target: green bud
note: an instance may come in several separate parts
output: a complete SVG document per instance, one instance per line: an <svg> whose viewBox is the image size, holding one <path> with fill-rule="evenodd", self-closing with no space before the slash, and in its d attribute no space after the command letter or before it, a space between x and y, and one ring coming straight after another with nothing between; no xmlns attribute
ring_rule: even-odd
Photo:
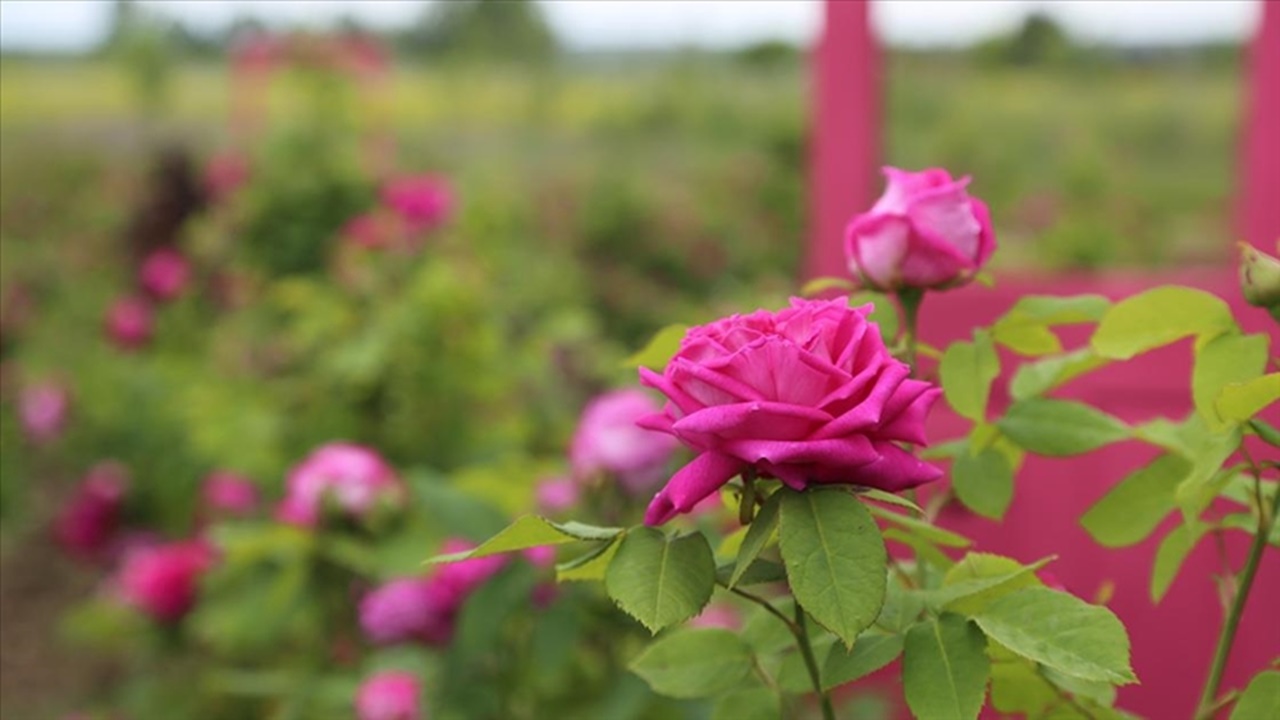
<svg viewBox="0 0 1280 720"><path fill-rule="evenodd" d="M1247 244L1241 243L1240 281L1243 294L1247 302L1252 305L1269 309L1275 314L1280 310L1280 260L1266 254Z"/></svg>

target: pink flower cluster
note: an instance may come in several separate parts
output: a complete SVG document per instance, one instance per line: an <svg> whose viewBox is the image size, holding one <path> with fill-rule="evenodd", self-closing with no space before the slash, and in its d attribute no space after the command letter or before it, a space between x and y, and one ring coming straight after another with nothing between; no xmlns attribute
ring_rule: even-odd
<svg viewBox="0 0 1280 720"><path fill-rule="evenodd" d="M358 689L355 699L356 720L425 720L426 715L421 705L421 685L415 676L410 672L390 670L378 673L365 680Z"/></svg>
<svg viewBox="0 0 1280 720"><path fill-rule="evenodd" d="M327 506L331 506L348 518L363 519L384 506L399 507L405 501L405 489L392 468L373 449L349 443L331 443L317 449L290 471L286 480L286 495L277 508L276 516L279 521L305 527L314 527L319 523Z"/></svg>
<svg viewBox="0 0 1280 720"><path fill-rule="evenodd" d="M349 242L365 249L412 249L418 236L424 233L436 230L447 223L454 211L455 199L447 180L437 175L400 176L387 181L380 190L380 206L352 218L343 226L342 235Z"/></svg>

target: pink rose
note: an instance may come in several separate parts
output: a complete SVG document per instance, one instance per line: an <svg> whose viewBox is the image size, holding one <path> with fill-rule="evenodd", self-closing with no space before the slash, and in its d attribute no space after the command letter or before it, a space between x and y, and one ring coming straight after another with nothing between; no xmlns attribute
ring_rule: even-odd
<svg viewBox="0 0 1280 720"><path fill-rule="evenodd" d="M454 623L460 600L452 589L425 578L403 578L388 582L365 595L359 604L359 620L365 635L375 644L385 645L411 641L418 641L435 646L447 645L452 636Z"/></svg>
<svg viewBox="0 0 1280 720"><path fill-rule="evenodd" d="M671 437L648 432L637 425L638 421L657 412L659 407L652 397L642 390L631 388L608 392L594 398L585 408L572 441L570 455L574 475L580 480L585 480L601 472L613 473L630 492L642 491L660 481L677 444Z"/></svg>
<svg viewBox="0 0 1280 720"><path fill-rule="evenodd" d="M459 598L464 598L502 569L508 559L506 555L498 554L438 565L435 574L430 578L442 588L452 592ZM439 554L449 554L462 552L474 549L475 544L458 538L449 538L442 546Z"/></svg>
<svg viewBox="0 0 1280 720"><path fill-rule="evenodd" d="M140 548L126 555L117 577L119 592L125 602L162 623L171 623L180 620L195 604L200 576L213 564L214 556L211 547L200 541L185 541Z"/></svg>
<svg viewBox="0 0 1280 720"><path fill-rule="evenodd" d="M410 233L434 229L444 224L452 214L454 203L453 194L445 178L433 175L419 175L396 178L386 182L381 191L381 198L384 205L397 213L404 221Z"/></svg>
<svg viewBox="0 0 1280 720"><path fill-rule="evenodd" d="M564 477L542 479L535 488L535 499L540 512L554 515L569 510L577 504L580 494L580 487L572 478Z"/></svg>
<svg viewBox="0 0 1280 720"><path fill-rule="evenodd" d="M150 253L144 260L139 269L139 285L146 294L157 301L164 302L177 298L188 284L191 272L189 263L182 253L173 248L160 248Z"/></svg>
<svg viewBox="0 0 1280 720"><path fill-rule="evenodd" d="M327 497L345 514L354 518L363 518L385 502L398 506L405 501L405 491L394 471L375 451L363 446L346 443L331 443L316 450L289 472L286 482L286 495L277 510L277 518L283 522L313 528L319 521Z"/></svg>
<svg viewBox="0 0 1280 720"><path fill-rule="evenodd" d="M46 381L37 383L23 389L19 399L19 416L23 430L29 440L36 444L46 444L60 438L66 424L70 400L67 390L58 383Z"/></svg>
<svg viewBox="0 0 1280 720"><path fill-rule="evenodd" d="M425 720L426 716L421 706L421 687L415 676L411 673L403 671L382 671L364 681L357 692L355 699L355 707L358 720Z"/></svg>
<svg viewBox="0 0 1280 720"><path fill-rule="evenodd" d="M884 291L894 291L904 288L946 288L966 284L994 252L996 245L987 207L983 202L966 194L969 177L953 180L947 171L935 168L916 173L886 166L887 189L870 210L853 218L846 230L845 249L850 268L866 287Z"/></svg>
<svg viewBox="0 0 1280 720"><path fill-rule="evenodd" d="M257 486L249 479L229 471L213 471L203 480L202 495L205 507L215 513L234 516L246 516L254 513L259 505L260 498Z"/></svg>
<svg viewBox="0 0 1280 720"><path fill-rule="evenodd" d="M103 461L93 466L67 503L62 508L54 522L53 531L56 542L71 556L84 560L98 560L104 558L112 549L117 538L122 507L129 482L128 472L123 465L113 461Z"/></svg>
<svg viewBox="0 0 1280 720"><path fill-rule="evenodd" d="M850 308L845 297L829 301L792 300L791 306L775 313L761 310L745 316L736 315L690 329L662 375L641 367L641 382L662 391L669 399L662 412L644 418L640 425L673 435L699 455L677 472L651 502L644 519L648 525L661 524L692 508L742 472L752 470L798 490L814 483L849 483L897 492L935 479L942 474L897 443L925 444L924 419L940 391L928 383L909 379L909 366L893 358L883 343L877 326L865 320L873 306Z"/></svg>
<svg viewBox="0 0 1280 720"><path fill-rule="evenodd" d="M125 350L137 350L151 341L154 320L152 307L148 301L140 297L128 296L119 299L108 309L105 326L109 339L118 347Z"/></svg>

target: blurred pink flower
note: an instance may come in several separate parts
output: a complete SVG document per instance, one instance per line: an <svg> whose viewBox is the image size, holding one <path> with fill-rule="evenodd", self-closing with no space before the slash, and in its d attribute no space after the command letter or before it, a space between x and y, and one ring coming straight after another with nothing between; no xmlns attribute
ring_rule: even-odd
<svg viewBox="0 0 1280 720"><path fill-rule="evenodd" d="M154 314L151 304L145 299L137 296L126 296L116 300L109 308L106 317L106 331L110 340L118 347L125 350L136 350L149 343L153 334Z"/></svg>
<svg viewBox="0 0 1280 720"><path fill-rule="evenodd" d="M204 479L202 487L202 497L206 508L218 514L237 516L246 516L254 513L259 506L260 496L257 486L247 478L230 471L213 471Z"/></svg>
<svg viewBox="0 0 1280 720"><path fill-rule="evenodd" d="M112 550L116 542L124 498L129 482L128 470L116 461L102 461L90 468L81 484L61 509L54 521L53 530L55 541L69 554L81 560L103 560Z"/></svg>
<svg viewBox="0 0 1280 720"><path fill-rule="evenodd" d="M850 269L866 287L884 291L894 291L904 288L948 288L968 283L994 252L996 244L987 207L983 202L967 195L968 176L954 181L946 170L935 168L915 173L885 166L887 189L870 210L853 218L846 230L845 249Z"/></svg>
<svg viewBox="0 0 1280 720"><path fill-rule="evenodd" d="M125 602L162 623L174 623L184 616L195 606L200 576L214 563L214 550L202 541L182 541L137 549L125 555L116 580L121 597Z"/></svg>
<svg viewBox="0 0 1280 720"><path fill-rule="evenodd" d="M358 720L425 720L426 714L421 706L421 685L413 674L405 671L382 671L365 680L361 685L355 697L355 707Z"/></svg>
<svg viewBox="0 0 1280 720"><path fill-rule="evenodd" d="M503 568L508 559L506 555L498 554L438 565L432 580L455 594L460 598L464 598ZM476 545L468 541L456 538L449 538L442 546L439 554L448 554L464 552L473 549Z"/></svg>
<svg viewBox="0 0 1280 720"><path fill-rule="evenodd" d="M224 202L239 190L250 179L250 168L248 160L244 155L228 151L213 156L209 160L204 170L203 180L204 190L210 201L215 204Z"/></svg>
<svg viewBox="0 0 1280 720"><path fill-rule="evenodd" d="M369 211L356 216L347 221L340 232L343 239L351 244L367 249L385 249L394 244L396 234L395 219L386 216L376 211Z"/></svg>
<svg viewBox="0 0 1280 720"><path fill-rule="evenodd" d="M660 409L657 403L647 392L633 388L628 388L605 393L594 398L584 409L571 444L570 457L575 477L582 482L602 472L613 473L629 492L641 492L663 479L667 463L678 444L671 436L647 431L636 424L638 420L656 413Z"/></svg>
<svg viewBox="0 0 1280 720"><path fill-rule="evenodd" d="M742 618L736 609L729 605L718 603L710 603L699 615L688 621L688 626L695 628L721 628L734 631L740 630L742 623Z"/></svg>
<svg viewBox="0 0 1280 720"><path fill-rule="evenodd" d="M434 175L418 175L395 178L386 182L381 191L381 198L384 205L397 213L404 221L409 232L414 233L438 228L446 222L453 212L454 197L446 178Z"/></svg>
<svg viewBox="0 0 1280 720"><path fill-rule="evenodd" d="M46 444L58 439L62 434L66 424L70 402L69 393L63 385L50 381L43 381L23 388L19 400L19 415L22 427L27 438L34 444Z"/></svg>
<svg viewBox="0 0 1280 720"><path fill-rule="evenodd" d="M534 567L545 569L555 565L556 551L554 546L548 545L527 548L522 553L526 560L531 563Z"/></svg>
<svg viewBox="0 0 1280 720"><path fill-rule="evenodd" d="M362 629L371 642L384 645L412 641L418 641L434 646L445 646L452 637L453 626L460 599L452 590L425 578L401 578L384 584L366 594L359 604L359 618Z"/></svg>
<svg viewBox="0 0 1280 720"><path fill-rule="evenodd" d="M318 523L327 498L331 499L338 509L352 518L363 518L383 503L400 506L405 501L405 491L394 470L372 449L359 445L338 442L320 447L290 471L286 481L286 495L277 509L277 520L310 528Z"/></svg>
<svg viewBox="0 0 1280 720"><path fill-rule="evenodd" d="M548 514L558 514L570 509L576 505L581 493L581 487L571 478L567 477L546 478L538 483L535 489L535 497L539 511Z"/></svg>
<svg viewBox="0 0 1280 720"><path fill-rule="evenodd" d="M178 297L189 283L191 272L189 262L181 252L174 248L160 248L150 253L143 261L139 270L139 284L144 293L159 302L169 301Z"/></svg>

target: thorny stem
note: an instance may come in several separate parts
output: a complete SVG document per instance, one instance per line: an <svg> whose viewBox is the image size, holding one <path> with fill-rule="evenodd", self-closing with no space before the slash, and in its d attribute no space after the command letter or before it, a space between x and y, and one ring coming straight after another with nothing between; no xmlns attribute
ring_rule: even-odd
<svg viewBox="0 0 1280 720"><path fill-rule="evenodd" d="M1280 511L1280 490L1272 499L1270 509L1260 502L1258 524L1245 566L1239 578L1239 584L1218 641L1210 671L1201 698L1196 716L1196 720L1210 720L1223 703L1216 699L1224 672L1247 600L1272 528ZM1261 482L1261 469L1242 447L1241 452L1254 470L1255 492L1258 498L1262 499Z"/></svg>
<svg viewBox="0 0 1280 720"><path fill-rule="evenodd" d="M835 720L834 708L829 694L823 689L819 670L805 626L805 610L797 603L795 607L795 616L794 633L815 691L819 696L824 720Z"/></svg>

